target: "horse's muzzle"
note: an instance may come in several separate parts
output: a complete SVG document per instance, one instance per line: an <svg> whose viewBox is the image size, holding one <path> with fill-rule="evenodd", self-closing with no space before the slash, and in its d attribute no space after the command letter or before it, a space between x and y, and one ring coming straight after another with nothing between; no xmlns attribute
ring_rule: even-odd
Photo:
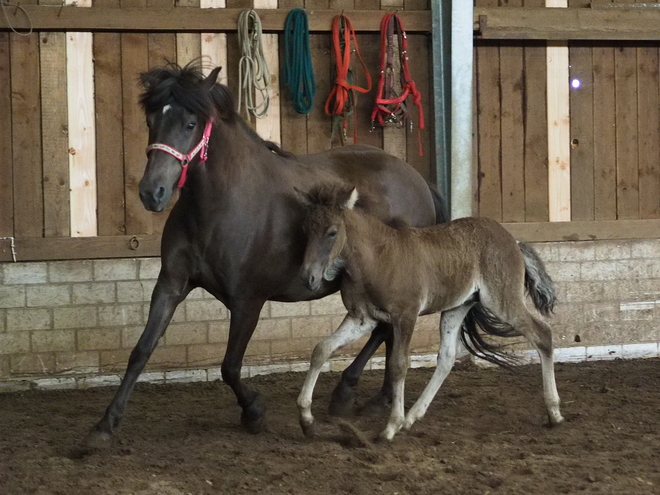
<svg viewBox="0 0 660 495"><path fill-rule="evenodd" d="M306 270L302 270L300 277L303 284L308 290L314 291L318 290L321 286L322 280L322 276L316 275L311 271Z"/></svg>
<svg viewBox="0 0 660 495"><path fill-rule="evenodd" d="M163 211L167 205L166 194L166 189L162 186L148 190L145 188L140 187L139 196L146 210L158 212Z"/></svg>

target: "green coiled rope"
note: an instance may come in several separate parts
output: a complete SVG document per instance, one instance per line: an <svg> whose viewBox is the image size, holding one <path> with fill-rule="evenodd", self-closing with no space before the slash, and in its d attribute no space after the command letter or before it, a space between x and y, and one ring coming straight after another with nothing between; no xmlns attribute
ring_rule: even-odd
<svg viewBox="0 0 660 495"><path fill-rule="evenodd" d="M282 79L289 89L295 111L302 114L310 113L316 91L316 86L314 77L309 38L308 16L303 9L297 8L290 11L285 21L284 36L284 65Z"/></svg>

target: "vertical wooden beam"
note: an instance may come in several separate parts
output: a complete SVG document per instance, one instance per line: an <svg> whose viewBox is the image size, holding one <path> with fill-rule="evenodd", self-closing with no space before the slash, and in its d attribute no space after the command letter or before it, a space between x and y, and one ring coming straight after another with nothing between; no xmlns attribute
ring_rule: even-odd
<svg viewBox="0 0 660 495"><path fill-rule="evenodd" d="M571 217L570 180L570 116L568 71L569 69L568 46L566 42L548 42L547 50L548 88L547 96L548 110L548 145L549 165L548 169L549 203L549 221L570 221ZM563 8L567 7L567 0L546 0L546 7Z"/></svg>
<svg viewBox="0 0 660 495"><path fill-rule="evenodd" d="M9 33L3 31L0 35L0 122L5 123L5 131L0 134L0 177L3 177L0 181L0 237L14 236L13 182L12 157L12 126L11 72L9 38Z"/></svg>
<svg viewBox="0 0 660 495"><path fill-rule="evenodd" d="M218 80L222 84L227 84L227 35L224 33L201 33L201 54L204 73L208 74L213 67L222 67ZM226 8L226 0L200 0L200 8Z"/></svg>
<svg viewBox="0 0 660 495"><path fill-rule="evenodd" d="M644 219L653 218L660 218L660 101L659 52L658 44L649 43L637 48L637 62L638 106L637 116L638 121L639 177L639 188L640 218Z"/></svg>
<svg viewBox="0 0 660 495"><path fill-rule="evenodd" d="M42 175L40 88L39 45L38 32L27 36L22 36L10 33L11 93L11 110L14 218L14 235L18 237L42 237L44 229Z"/></svg>
<svg viewBox="0 0 660 495"><path fill-rule="evenodd" d="M199 34L195 33L176 33L177 59L177 63L182 66L183 66L194 60L200 59L201 55L201 46ZM200 0L179 0L178 6L185 7L200 7Z"/></svg>
<svg viewBox="0 0 660 495"><path fill-rule="evenodd" d="M69 168L71 236L95 236L98 232L96 212L97 207L96 184L96 160L94 90L93 41L92 33L72 32L66 34L68 123L69 133ZM71 5L75 2L78 7L91 7L91 0L66 0L66 4Z"/></svg>
<svg viewBox="0 0 660 495"><path fill-rule="evenodd" d="M268 68L270 74L270 78L268 90L269 96L269 102L268 113L264 118L256 120L256 131L262 138L280 144L281 140L280 105L279 52L278 43L278 34L263 34L262 39L265 62ZM277 0L254 0L254 8L275 9L279 6Z"/></svg>

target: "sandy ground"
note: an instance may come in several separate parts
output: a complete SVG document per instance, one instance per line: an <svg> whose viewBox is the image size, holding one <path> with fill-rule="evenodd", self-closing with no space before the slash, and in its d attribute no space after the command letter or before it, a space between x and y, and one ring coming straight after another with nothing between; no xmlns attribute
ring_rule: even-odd
<svg viewBox="0 0 660 495"><path fill-rule="evenodd" d="M344 423L329 418L325 410L337 374L323 374L316 389L314 410L318 423L316 438L306 440L299 429L295 401L305 374L272 375L254 378L250 382L261 391L268 406L269 430L254 436L239 427L239 409L229 388L220 383L161 386L141 385L136 389L110 451L79 457L77 446L107 405L114 391L108 388L79 391L35 391L0 395L0 494L76 495L135 494L146 495L290 493L299 494L556 494L561 493L660 494L660 359L557 365L557 380L567 422L556 428L546 427L539 366L523 366L514 371L470 367L452 372L425 417L408 433L400 433L390 445L371 444L388 417L357 416ZM407 383L408 407L422 390L433 370L410 370ZM382 373L372 371L364 376L358 391L363 401L377 391Z"/></svg>

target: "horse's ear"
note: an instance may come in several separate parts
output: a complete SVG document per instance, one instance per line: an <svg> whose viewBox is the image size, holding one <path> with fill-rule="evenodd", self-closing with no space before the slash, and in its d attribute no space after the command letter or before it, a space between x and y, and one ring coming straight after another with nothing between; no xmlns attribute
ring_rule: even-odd
<svg viewBox="0 0 660 495"><path fill-rule="evenodd" d="M204 80L202 84L203 84L203 87L209 91L213 88L217 81L218 76L220 71L221 71L221 67L215 67Z"/></svg>
<svg viewBox="0 0 660 495"><path fill-rule="evenodd" d="M350 195L348 199L344 204L344 208L350 210L354 208L359 196L357 189L357 188L354 187L350 193Z"/></svg>
<svg viewBox="0 0 660 495"><path fill-rule="evenodd" d="M156 85L157 81L157 77L155 76L153 71L147 71L149 72L144 72L140 74L140 80L145 90L153 89Z"/></svg>

